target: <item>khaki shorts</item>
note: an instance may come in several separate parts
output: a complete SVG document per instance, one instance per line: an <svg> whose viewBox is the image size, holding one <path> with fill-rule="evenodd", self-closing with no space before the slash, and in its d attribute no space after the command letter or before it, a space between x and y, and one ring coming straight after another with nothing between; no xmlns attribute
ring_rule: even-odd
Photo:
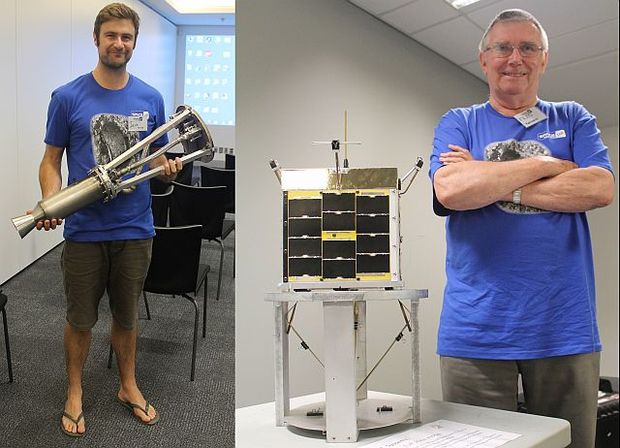
<svg viewBox="0 0 620 448"><path fill-rule="evenodd" d="M152 239L144 240L129 240L89 243L66 241L63 250L61 260L67 304L67 322L79 330L90 330L98 320L98 308L101 297L107 291L111 313L115 321L124 329L131 330L136 326L138 311L138 302L149 267L151 256Z"/></svg>

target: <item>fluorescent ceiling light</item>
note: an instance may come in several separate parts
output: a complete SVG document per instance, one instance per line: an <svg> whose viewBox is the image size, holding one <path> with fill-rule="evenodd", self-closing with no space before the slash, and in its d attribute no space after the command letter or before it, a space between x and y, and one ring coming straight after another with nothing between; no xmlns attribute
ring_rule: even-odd
<svg viewBox="0 0 620 448"><path fill-rule="evenodd" d="M178 12L184 14L201 14L216 13L220 14L227 13L235 13L235 0L164 0Z"/></svg>
<svg viewBox="0 0 620 448"><path fill-rule="evenodd" d="M448 3L455 8L458 9L462 8L477 2L481 0L444 0Z"/></svg>

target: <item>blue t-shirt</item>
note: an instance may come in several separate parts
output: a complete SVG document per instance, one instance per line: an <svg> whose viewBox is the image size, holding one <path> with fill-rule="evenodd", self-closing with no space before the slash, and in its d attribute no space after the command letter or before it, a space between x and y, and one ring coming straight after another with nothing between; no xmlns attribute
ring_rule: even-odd
<svg viewBox="0 0 620 448"><path fill-rule="evenodd" d="M102 165L108 162L147 136L166 121L163 98L158 91L132 75L123 89L111 90L102 87L95 80L92 73L88 73L55 90L52 94L48 110L45 143L66 149L69 174L68 185L82 180L95 165ZM106 203L100 200L65 218L64 237L68 240L86 242L151 238L154 234L152 215L150 208L150 188L148 182L141 182L132 193L119 193L117 197ZM153 143L151 147L162 147L169 141L165 133ZM146 120L146 131L141 131L145 127L142 120ZM148 169L148 164L143 169Z"/></svg>
<svg viewBox="0 0 620 448"><path fill-rule="evenodd" d="M506 202L499 202L476 210L452 212L446 221L447 254L446 259L447 280L438 336L438 355L490 359L532 359L600 351L601 347L596 320L594 273L590 235L585 213L562 213L550 212ZM580 167L599 166L611 170L607 149L603 143L594 117L582 106L573 102L554 103L539 101L537 106L548 118L526 129L514 118L501 115L488 103L452 110L442 117L436 129L430 171L431 179L440 167L439 154L450 151L447 145L454 144L468 149L475 160L500 161L543 155L573 161Z"/></svg>

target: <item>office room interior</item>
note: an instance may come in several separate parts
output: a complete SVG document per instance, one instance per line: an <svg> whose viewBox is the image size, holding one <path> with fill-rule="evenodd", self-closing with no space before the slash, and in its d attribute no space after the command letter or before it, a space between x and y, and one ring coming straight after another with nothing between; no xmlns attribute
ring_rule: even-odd
<svg viewBox="0 0 620 448"><path fill-rule="evenodd" d="M11 349L14 381L9 384L3 337L0 401L0 422L2 446L59 446L68 438L61 433L59 426L66 390L66 377L63 356L63 334L65 298L59 260L63 239L62 227L50 232L32 231L21 240L10 218L22 215L42 198L38 178L39 167L45 148L44 139L48 106L52 91L83 74L91 72L97 63L97 49L93 41L93 24L99 11L112 1L100 0L76 1L10 0L2 3L1 36L6 46L1 81L0 129L3 136L2 156L10 162L0 184L1 234L0 290L7 296L6 310ZM201 262L208 262L212 268L208 277L210 310L207 320L216 322L207 331L207 338L198 337L195 381L189 381L194 315L191 303L180 296L149 300L153 320L146 322L144 305L139 310L138 379L147 397L162 415L162 421L150 432L130 431L128 436L117 424L104 424L101 415L108 404L114 406L115 389L105 387L106 378L119 378L115 368L105 369L110 331L110 312L106 298L101 299L99 321L93 329L93 340L86 368L84 413L90 447L112 436L111 445L120 445L119 438L138 446L145 440L168 447L174 438L182 446L233 444L234 357L234 281L232 273L234 247L234 233L225 242L223 287L219 303L214 303L218 276L219 249L214 243L203 242ZM190 45L212 36L229 47L226 56L212 54L214 58L227 57L234 61L234 10L225 12L180 14L163 0L146 1L128 0L123 2L137 12L141 19L136 48L127 67L129 72L157 89L163 95L166 116L172 115L177 107L204 98L204 93L184 88L197 86L196 79L217 79L222 91L228 91L226 118L216 116L203 105L193 106L207 124L215 145L214 165L223 167L225 155L234 154L234 62L219 66L219 73L185 73L186 44L197 56L198 50ZM220 404L213 408L199 403L215 390ZM66 156L63 160L63 182L67 181ZM42 430L30 433L22 428L34 426ZM202 290L196 298L202 313ZM168 329L171 334L157 336L153 333ZM184 419L187 424L180 426L173 423ZM161 369L163 365L170 367L165 375ZM190 411L195 418L183 417ZM178 427L180 435L171 431Z"/></svg>
<svg viewBox="0 0 620 448"><path fill-rule="evenodd" d="M7 216L17 216L35 205L40 198L38 179L38 168L43 152L43 140L48 102L52 91L80 75L91 71L96 63L97 54L92 39L93 19L101 8L111 2L91 0L82 2L69 0L51 3L44 1L5 1L6 12L3 16L2 34L8 49L5 67L14 67L14 70L4 70L2 75L3 95L1 114L2 132L6 137L2 153L10 159L13 167L3 178L1 188L2 208ZM234 36L234 15L230 14L206 19L205 15L193 20L194 25L177 25L156 11L153 7L165 7L166 2L151 2L129 1L125 3L137 11L141 18L141 26L136 50L128 66L131 73L156 87L164 98L167 115L172 114L177 106L184 103L183 92L184 83L183 64L185 37L188 33ZM6 219L0 224L2 231L2 251L13 256L3 259L0 270L0 283L3 283L63 240L61 232L42 233L34 232L24 240L16 239L11 221ZM231 150L235 145L234 125L209 125L216 147ZM171 17L179 23L187 21L179 14ZM216 157L223 157L220 152Z"/></svg>
<svg viewBox="0 0 620 448"><path fill-rule="evenodd" d="M236 329L236 406L241 408L274 400L274 330L273 303L265 301L265 293L277 291L282 278L282 191L268 163L273 158L284 168L333 168L335 159L329 147L311 143L344 138L344 110L348 117L347 139L363 143L348 148L350 167L396 167L402 177L421 156L426 164L400 203L402 241L401 272L407 289L428 289L428 297L419 303L421 389L423 398L442 399L436 340L444 283L445 238L444 219L433 214L428 165L435 125L449 108L485 102L488 97L488 86L478 75L477 44L487 24L500 10L513 7L527 9L540 19L550 35L550 65L541 85L541 97L548 100L576 100L594 112L615 168L618 162L618 96L617 77L618 49L618 3L613 1L575 2L565 7L564 2L506 1L484 1L470 7L467 19L434 1L363 1L237 1L237 145L242 155L238 161ZM595 255L598 317L602 341L601 375L618 377L618 225L617 200L610 206L588 213ZM405 332L405 340L397 343L370 378L369 389L400 394L411 394L411 341ZM367 358L370 369L391 343L404 322L397 304L369 303L367 311ZM323 369L291 331L290 336L290 395L294 397L324 391ZM320 304L303 302L295 311L295 328L321 360L325 345L334 341L323 341L323 316ZM552 66L555 61L571 56L577 41L596 32L592 52L569 64L575 70L563 72L563 65ZM396 28L410 26L409 33ZM566 35L568 29L582 32Z"/></svg>

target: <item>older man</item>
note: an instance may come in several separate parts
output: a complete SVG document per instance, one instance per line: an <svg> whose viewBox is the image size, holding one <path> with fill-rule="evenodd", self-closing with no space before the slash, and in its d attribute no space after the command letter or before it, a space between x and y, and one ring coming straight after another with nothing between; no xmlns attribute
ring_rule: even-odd
<svg viewBox="0 0 620 448"><path fill-rule="evenodd" d="M526 407L532 413L563 418L571 423L572 447L594 447L601 344L596 319L593 259L585 211L608 205L613 199L614 174L594 116L575 102L549 102L538 99L539 82L548 62L548 39L542 26L530 13L520 10L505 10L492 21L481 39L478 58L489 83L490 97L486 103L449 111L436 127L430 173L433 182L435 212L446 217L447 254L446 259L447 280L438 338L438 352L440 356L444 400L511 410L517 410L518 378L521 374Z"/></svg>

